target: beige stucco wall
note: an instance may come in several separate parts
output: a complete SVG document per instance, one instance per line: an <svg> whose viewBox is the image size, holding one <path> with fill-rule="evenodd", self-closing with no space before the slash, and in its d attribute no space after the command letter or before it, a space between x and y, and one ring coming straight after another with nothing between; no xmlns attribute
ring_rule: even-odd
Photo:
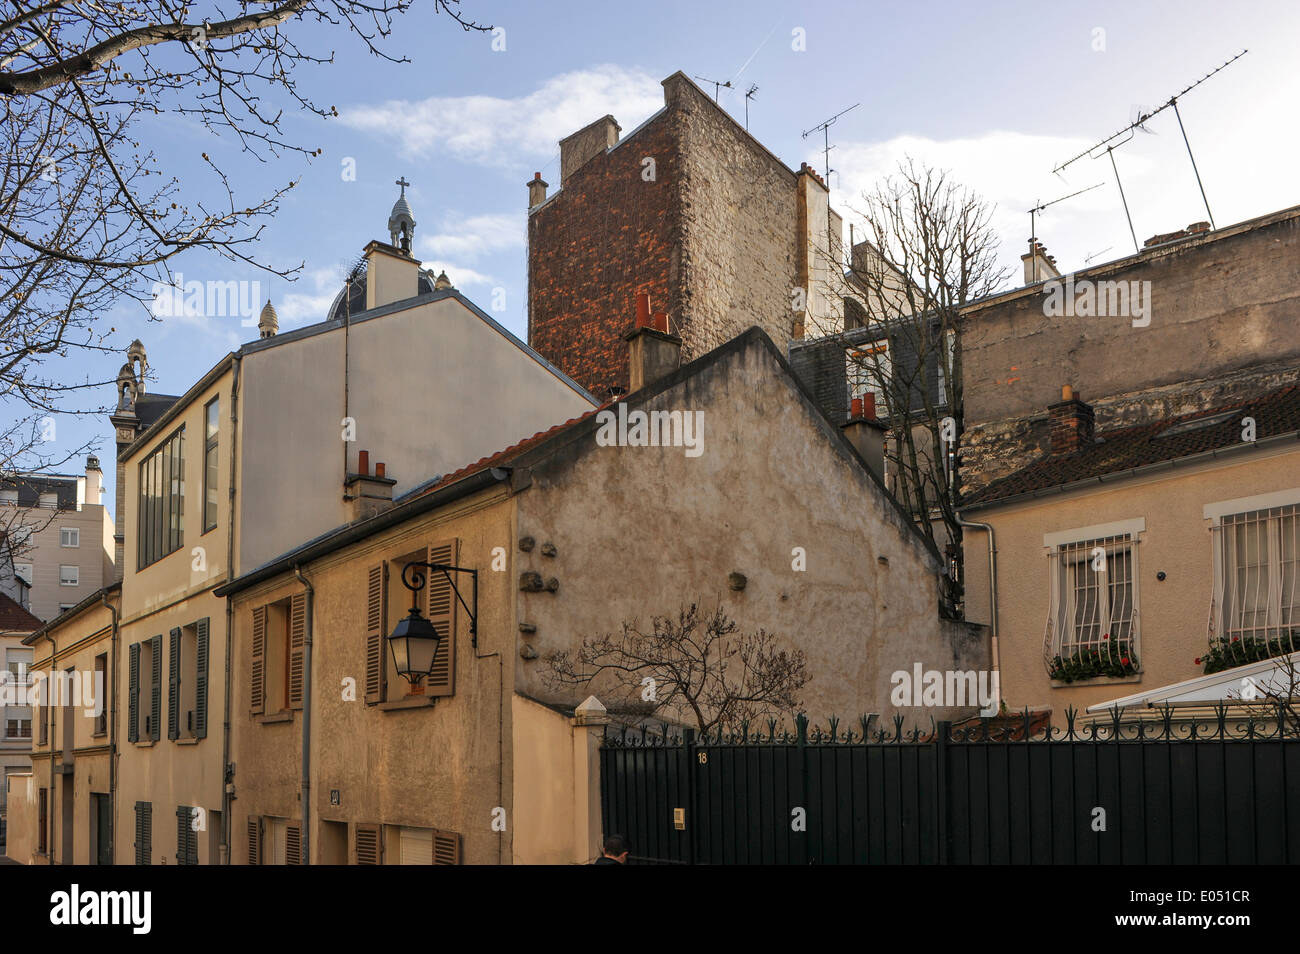
<svg viewBox="0 0 1300 954"><path fill-rule="evenodd" d="M991 523L996 531L1002 694L1010 708L1052 706L1054 724L1064 724L1067 705L1077 709L1196 677L1204 670L1193 662L1206 651L1213 568L1210 523L1202 514L1206 504L1300 487L1300 450L1293 449L1262 451L1216 463L1176 470L1035 502L969 512L968 519ZM1110 680L1098 685L1052 688L1043 663L1043 639L1050 601L1047 552L1043 534L1144 517L1146 528L1139 538L1137 605L1141 622L1140 645L1142 671L1137 682ZM987 534L967 529L964 540L969 618L982 622L989 621ZM1160 570L1168 575L1163 583L1155 577Z"/></svg>
<svg viewBox="0 0 1300 954"><path fill-rule="evenodd" d="M303 567L315 591L313 638L312 845L319 845L321 820L348 823L348 858L355 858L355 824L376 823L439 829L461 833L464 864L509 863L516 824L510 771L512 710L508 688L513 675L515 627L511 559L501 571L491 570L493 548L513 552L513 504L501 488L385 532ZM471 644L466 614L458 616L455 695L438 699L432 707L385 712L364 702L365 645L368 568L449 537L460 538L459 564L480 570L478 659ZM246 819L260 814L300 819L301 710L288 723L264 724L250 715L249 659L253 609L303 590L290 574L236 595L233 666L232 759L238 764L233 815L233 863L247 863ZM393 565L385 632L389 632L408 608ZM505 807L506 831L492 830L492 809ZM344 700L345 679L355 680L355 699ZM330 790L338 790L341 804L330 806ZM405 682L394 676L389 685L405 691ZM462 580L462 593L468 602L471 588Z"/></svg>
<svg viewBox="0 0 1300 954"><path fill-rule="evenodd" d="M23 864L46 864L49 860L43 855L38 854L38 791L40 786L33 774L11 774L7 779L8 824L6 846L6 857Z"/></svg>
<svg viewBox="0 0 1300 954"><path fill-rule="evenodd" d="M356 441L346 445L349 472L356 471L358 451L369 450L371 463L384 462L396 497L439 474L447 474L589 409L586 399L452 296L392 313L354 322L349 330L349 416L356 421ZM343 497L343 329L337 329L248 354L243 361L240 466L244 488L238 572L244 572L350 518Z"/></svg>
<svg viewBox="0 0 1300 954"><path fill-rule="evenodd" d="M873 711L890 718L890 675L900 669L983 669L987 645L954 644L939 628L936 560L848 450L837 432L792 384L756 335L717 364L648 400L647 409L704 411L703 454L689 459L681 447L596 447L594 432L532 471L533 485L520 499L520 535L535 537L537 547L517 557L519 571L533 570L558 580L558 592L518 593L519 619L538 628L527 639L539 656L521 663L516 686L527 695L573 706L587 691L556 690L546 684L547 652L578 646L583 637L618 631L621 621L676 614L684 604L723 605L745 631L765 629L805 652L811 680L802 693L805 710L815 722L834 714L850 721ZM913 722L943 717L943 709L907 709L902 715ZM749 580L743 592L729 590L728 575L736 570ZM599 684L591 689L613 712L617 701ZM806 571L793 569L795 547L806 551ZM544 543L555 544L557 556L543 556Z"/></svg>

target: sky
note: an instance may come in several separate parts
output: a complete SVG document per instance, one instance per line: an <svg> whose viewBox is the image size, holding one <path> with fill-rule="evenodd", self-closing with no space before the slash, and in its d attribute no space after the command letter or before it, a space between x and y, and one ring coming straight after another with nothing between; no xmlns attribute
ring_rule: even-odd
<svg viewBox="0 0 1300 954"><path fill-rule="evenodd" d="M557 188L559 139L609 112L627 134L663 105L661 81L674 72L733 83L719 95L719 104L743 123L747 88L758 85L749 107L751 132L787 165L825 167L822 133L802 134L851 106L831 127L831 201L852 223L859 196L909 156L938 167L994 205L1002 262L1019 286L1031 207L1101 182L1101 186L1048 208L1038 220L1037 233L1064 272L1122 257L1135 249L1106 153L1051 171L1244 50L1248 53L1178 102L1217 226L1300 204L1297 47L1300 5L1293 2L949 3L783 2L487 2L464 0L464 15L500 29L488 34L464 32L420 0L385 47L408 63L387 63L370 55L356 39L314 24L306 39L336 55L332 65L304 69L298 81L316 102L339 110L328 122L299 111L285 116L286 132L322 154L262 162L178 116L160 117L139 131L190 195L210 188L199 155L212 152L250 200L300 176L255 250L259 260L278 267L304 266L294 282L198 253L173 264L186 281L259 281L260 299L274 302L282 331L323 320L347 267L371 239L387 240L387 219L403 175L416 221L414 252L514 333L526 338L526 182L537 171ZM1172 110L1166 110L1114 152L1138 242L1208 217ZM228 352L257 334L237 317L152 319L136 305L103 317L123 349L136 336L148 347L153 392L181 394ZM58 421L58 443L70 447L98 437L111 503L113 443L109 421L101 414ZM124 356L71 357L58 372L71 380L112 379Z"/></svg>

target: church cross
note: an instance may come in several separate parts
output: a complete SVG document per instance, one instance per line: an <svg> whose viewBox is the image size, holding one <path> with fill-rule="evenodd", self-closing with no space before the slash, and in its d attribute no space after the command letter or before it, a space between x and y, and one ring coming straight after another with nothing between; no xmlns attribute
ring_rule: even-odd
<svg viewBox="0 0 1300 954"><path fill-rule="evenodd" d="M404 176L403 176L394 182L398 184L401 189L401 196L404 197L404 188L412 184L405 180Z"/></svg>

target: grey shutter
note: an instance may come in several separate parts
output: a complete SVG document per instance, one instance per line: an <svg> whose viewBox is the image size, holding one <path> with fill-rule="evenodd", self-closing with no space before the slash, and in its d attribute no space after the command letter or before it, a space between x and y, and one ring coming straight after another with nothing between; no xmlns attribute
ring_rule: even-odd
<svg viewBox="0 0 1300 954"><path fill-rule="evenodd" d="M181 631L178 627L170 630L169 663L169 676L168 685L169 689L168 710L168 740L176 740L179 736L179 717L181 676L180 671L181 649Z"/></svg>
<svg viewBox="0 0 1300 954"><path fill-rule="evenodd" d="M139 698L140 654L141 646L138 642L129 646L129 678L128 701L128 742L139 742L138 726L139 722Z"/></svg>
<svg viewBox="0 0 1300 954"><path fill-rule="evenodd" d="M367 577L367 613L365 655L365 703L372 705L383 701L385 697L386 668L385 661L385 583L387 575L386 565L381 564L370 568Z"/></svg>
<svg viewBox="0 0 1300 954"><path fill-rule="evenodd" d="M207 733L208 697L209 639L209 618L203 618L196 622L195 720L194 727L195 738L205 738Z"/></svg>
<svg viewBox="0 0 1300 954"><path fill-rule="evenodd" d="M151 701L151 738L155 741L159 740L161 733L161 714L162 638L160 634L152 638L150 642L152 664Z"/></svg>
<svg viewBox="0 0 1300 954"><path fill-rule="evenodd" d="M306 620L306 593L297 593L290 600L290 649L289 672L289 709L303 709Z"/></svg>
<svg viewBox="0 0 1300 954"><path fill-rule="evenodd" d="M151 836L152 832L151 815L152 806L150 802L137 801L135 805L136 817L135 860L136 865L150 865L152 854Z"/></svg>
<svg viewBox="0 0 1300 954"><path fill-rule="evenodd" d="M456 575L439 571L429 571L427 585L427 617L441 636L431 672L427 680L427 695L436 697L454 695L456 628L458 601L449 578ZM428 549L428 562L449 565L457 565L458 551L458 539L437 542Z"/></svg>

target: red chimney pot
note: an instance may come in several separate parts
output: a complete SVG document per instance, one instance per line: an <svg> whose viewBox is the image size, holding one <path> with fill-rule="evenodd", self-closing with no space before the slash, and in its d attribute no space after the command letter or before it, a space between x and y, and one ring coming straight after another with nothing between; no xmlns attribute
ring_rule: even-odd
<svg viewBox="0 0 1300 954"><path fill-rule="evenodd" d="M383 462L377 462L375 469L375 476L381 478L386 477L386 464Z"/></svg>
<svg viewBox="0 0 1300 954"><path fill-rule="evenodd" d="M650 301L648 292L638 292L636 295L636 327L649 327L651 322Z"/></svg>
<svg viewBox="0 0 1300 954"><path fill-rule="evenodd" d="M369 475L369 454L368 450L360 450L358 457L358 473L362 475Z"/></svg>

